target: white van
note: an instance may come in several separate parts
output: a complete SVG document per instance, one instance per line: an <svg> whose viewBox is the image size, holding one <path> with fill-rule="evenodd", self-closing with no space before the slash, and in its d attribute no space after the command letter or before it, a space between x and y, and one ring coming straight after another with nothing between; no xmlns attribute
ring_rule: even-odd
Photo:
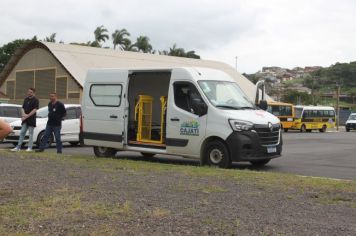
<svg viewBox="0 0 356 236"><path fill-rule="evenodd" d="M280 156L282 151L282 139L279 119L273 115L256 107L246 96L234 79L224 72L214 69L189 67L188 68L150 69L107 69L89 70L86 79L83 92L81 130L84 144L93 146L95 156L112 156L119 150L139 151L145 156L152 156L156 154L167 154L200 159L201 163L228 168L232 162L241 161L248 161L257 166L265 165L273 158Z"/></svg>

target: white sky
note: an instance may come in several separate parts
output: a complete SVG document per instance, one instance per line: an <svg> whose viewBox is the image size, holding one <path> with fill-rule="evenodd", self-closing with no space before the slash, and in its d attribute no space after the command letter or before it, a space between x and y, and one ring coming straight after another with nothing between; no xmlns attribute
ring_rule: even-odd
<svg viewBox="0 0 356 236"><path fill-rule="evenodd" d="M149 1L127 0L106 0L100 1L82 0L0 0L0 46L17 38L31 38L36 34L40 40L55 32L57 41L62 40L66 43L75 42L86 42L94 39L93 30L100 25L104 25L109 31L110 35L116 29L126 28L131 34L131 40L135 42L136 36L145 35L149 37L154 48L160 50L167 49L175 43L187 50L194 50L205 59L223 61L235 67L235 59L237 55L237 67L240 72L254 73L264 66L278 66L290 68L297 66L312 66L317 65L328 66L337 62L345 62L356 61L356 0L350 0L247 0L222 0L218 1L204 0L153 0ZM107 45L113 46L108 41Z"/></svg>

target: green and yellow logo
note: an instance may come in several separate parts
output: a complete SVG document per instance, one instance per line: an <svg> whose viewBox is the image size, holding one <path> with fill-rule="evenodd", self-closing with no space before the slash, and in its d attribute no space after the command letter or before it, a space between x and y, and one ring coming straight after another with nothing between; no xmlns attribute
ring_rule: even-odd
<svg viewBox="0 0 356 236"><path fill-rule="evenodd" d="M199 123L197 121L193 120L194 121L186 121L181 124L180 133L180 135L186 135L199 136Z"/></svg>

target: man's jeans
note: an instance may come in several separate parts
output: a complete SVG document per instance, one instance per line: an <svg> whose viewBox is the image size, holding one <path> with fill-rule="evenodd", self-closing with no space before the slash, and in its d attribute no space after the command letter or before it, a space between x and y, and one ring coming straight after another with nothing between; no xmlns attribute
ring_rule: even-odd
<svg viewBox="0 0 356 236"><path fill-rule="evenodd" d="M21 128L19 140L17 146L18 149L21 149L23 142L24 139L28 129L29 132L29 137L28 148L32 149L33 143L33 135L34 127L32 126L28 126L27 123L23 123Z"/></svg>
<svg viewBox="0 0 356 236"><path fill-rule="evenodd" d="M47 146L48 141L53 132L54 133L56 144L57 153L62 153L62 145L60 132L61 130L61 126L54 126L46 125L45 134L42 140L41 141L39 148L40 150L44 150Z"/></svg>

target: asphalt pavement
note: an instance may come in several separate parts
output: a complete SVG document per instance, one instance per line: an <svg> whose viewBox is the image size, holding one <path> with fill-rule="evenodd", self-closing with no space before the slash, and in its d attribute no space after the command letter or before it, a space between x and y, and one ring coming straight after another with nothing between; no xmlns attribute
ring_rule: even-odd
<svg viewBox="0 0 356 236"><path fill-rule="evenodd" d="M258 169L254 168L248 163L234 163L233 168L238 169L248 169L288 173L302 175L306 176L323 177L341 179L356 180L356 132L346 132L342 129L338 132L332 130L325 133L321 133L314 131L311 133L301 133L294 131L283 134L284 145L282 157L274 159L264 167ZM157 156L146 161L154 161L162 163L167 163L181 165L199 165L198 161L184 158L161 155ZM94 156L93 151L91 147L73 147L69 145L64 145L63 154L76 154ZM131 152L118 152L117 158L126 158L134 160L146 160L139 153ZM0 148L12 148L12 144L0 144ZM45 151L55 152L55 146Z"/></svg>

